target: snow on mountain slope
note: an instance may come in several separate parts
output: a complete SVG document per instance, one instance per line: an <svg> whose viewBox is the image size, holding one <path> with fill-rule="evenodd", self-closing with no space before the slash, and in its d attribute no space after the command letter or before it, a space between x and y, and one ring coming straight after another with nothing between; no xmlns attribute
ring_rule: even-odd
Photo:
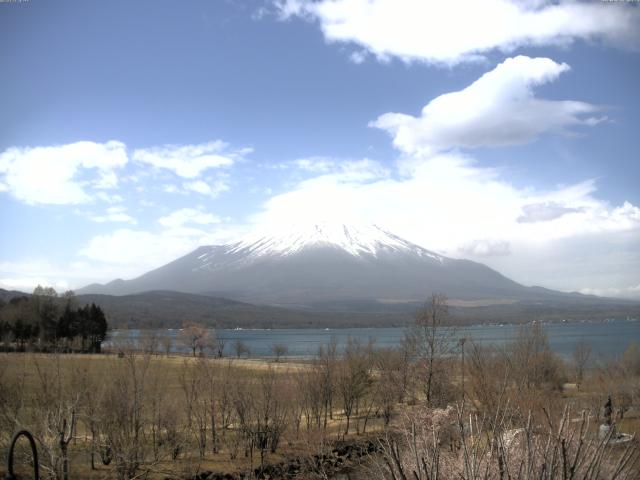
<svg viewBox="0 0 640 480"><path fill-rule="evenodd" d="M239 241L222 246L223 251L230 255L238 255L248 260L266 256L275 256L284 257L293 255L308 249L327 247L339 249L355 257L371 256L375 257L382 252L395 252L415 255L421 257L428 257L441 263L445 261L443 257L400 238L375 225L358 226L339 224L325 224L316 224L300 225L284 230L266 230L254 232ZM213 246L211 253L203 253L198 258L205 265L209 264L212 256L218 254Z"/></svg>

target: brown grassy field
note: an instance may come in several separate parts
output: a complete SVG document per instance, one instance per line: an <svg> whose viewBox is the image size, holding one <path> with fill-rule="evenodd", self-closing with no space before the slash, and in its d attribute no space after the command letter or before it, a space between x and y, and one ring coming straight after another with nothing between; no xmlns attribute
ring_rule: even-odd
<svg viewBox="0 0 640 480"><path fill-rule="evenodd" d="M257 395L262 376L274 376L274 393L282 398L283 407L290 416L294 399L294 377L310 372L311 363L250 359L204 359L178 355L139 355L133 355L132 362L149 362L145 380L149 395L158 395L161 389L161 401L176 417L183 434L180 456L174 461L166 451L147 463L145 478L154 479L174 475L186 477L204 470L231 472L250 470L260 464L259 453L245 454L242 445L234 447L241 451L233 453L234 441L222 442L214 454L209 446L201 457L195 439L197 433L184 412L189 409L187 395L191 394L185 376L210 369L216 375L226 375L235 382L242 381L250 386L243 392L248 398ZM55 393L56 402L72 401L84 382L92 383L91 388L108 389L114 375L122 375L123 363L129 360L113 355L98 354L84 355L19 354L0 354L0 378L10 398L5 399L9 405L18 400L22 405L18 423L8 418L13 405L5 406L2 436L0 443L0 454L4 459L10 434L18 425L25 426L42 438L46 436L43 417L49 415L40 398L44 389L61 389ZM359 441L362 437L353 430L349 435L344 435L345 419L337 403L322 431L302 425L297 429L290 425L284 426L279 448L275 452L267 451L265 462L276 463L292 457L306 458L327 448L330 439ZM77 416L75 432L69 448L69 478L96 479L117 478L113 463L107 466L103 465L96 454L95 469L91 469L90 460L91 432L80 412L84 408L81 400L77 405ZM151 420L147 420L141 432L143 447L148 453L153 449L151 437ZM367 421L367 433L382 429L382 419L370 417ZM235 418L227 427L224 433L227 437L239 434L240 426ZM219 389L235 390L237 386L219 385ZM145 407L144 415L152 416L151 407ZM5 474L3 464L0 468L0 476ZM228 393L239 395L243 393L233 391ZM213 396L224 393L218 390ZM45 460L45 455L41 454L41 461ZM103 404L97 408L108 408Z"/></svg>

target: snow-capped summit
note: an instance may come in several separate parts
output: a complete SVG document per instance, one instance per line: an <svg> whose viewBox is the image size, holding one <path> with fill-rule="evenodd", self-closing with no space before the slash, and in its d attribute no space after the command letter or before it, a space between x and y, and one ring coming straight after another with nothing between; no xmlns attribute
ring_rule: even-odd
<svg viewBox="0 0 640 480"><path fill-rule="evenodd" d="M232 254L241 253L256 257L267 255L275 255L286 256L298 253L305 249L309 249L321 247L331 247L340 249L354 256L371 255L375 256L382 251L410 252L419 255L428 256L441 261L442 257L396 236L375 225L354 225L323 223L299 224L287 229L270 228L254 232L237 242L227 245L227 252Z"/></svg>

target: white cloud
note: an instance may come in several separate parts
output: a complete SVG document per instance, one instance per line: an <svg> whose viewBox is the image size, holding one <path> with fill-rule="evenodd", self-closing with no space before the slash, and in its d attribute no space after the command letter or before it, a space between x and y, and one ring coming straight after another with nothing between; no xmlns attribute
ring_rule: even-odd
<svg viewBox="0 0 640 480"><path fill-rule="evenodd" d="M510 255L511 251L509 242L489 239L478 239L462 246L459 250L462 256L485 257Z"/></svg>
<svg viewBox="0 0 640 480"><path fill-rule="evenodd" d="M370 124L370 126L386 130L392 135L394 146L407 153L431 153L456 147L470 148L477 147L522 144L532 141L545 132L563 133L571 126L597 124L601 119L587 116L597 111L597 107L584 102L572 101L555 101L536 98L533 93L533 87L555 80L560 74L569 70L569 65L559 64L548 58L533 58L519 56L506 60L464 89L439 96L428 103L418 117L400 113L386 113Z"/></svg>
<svg viewBox="0 0 640 480"><path fill-rule="evenodd" d="M78 254L91 263L95 277L101 281L111 280L117 277L124 278L132 278L172 261L186 254L203 245L219 244L238 238L247 231L247 227L238 225L227 225L220 227L214 223L201 225L210 227L216 225L214 229L186 228L177 217L172 219L165 218L166 229L159 231L152 231L125 229L119 229L107 234L94 236Z"/></svg>
<svg viewBox="0 0 640 480"><path fill-rule="evenodd" d="M584 210L581 208L569 208L553 202L549 202L545 203L540 203L525 205L522 208L523 214L517 218L517 221L521 223L529 223L552 220L571 213L579 213Z"/></svg>
<svg viewBox="0 0 640 480"><path fill-rule="evenodd" d="M66 264L59 262L54 264L45 259L25 259L20 261L4 262L0 261L0 288L14 289L29 293L38 285L54 287L60 293L70 289L78 289L96 281L105 282L122 277L128 278L144 272L157 265L145 265L141 267L139 262L130 265L126 264L102 262L93 260L73 261ZM132 246L139 251L136 246Z"/></svg>
<svg viewBox="0 0 640 480"><path fill-rule="evenodd" d="M535 232L534 238L544 241L581 232L633 228L640 223L639 209L629 203L613 208L594 197L595 183L591 181L549 191L516 188L500 177L498 172L477 166L471 158L451 154L432 157L415 164L410 176L395 179L366 174L354 175L349 171L326 174L302 181L289 191L269 199L261 212L254 217L254 221L262 223L284 223L298 221L303 218L359 218L372 223L381 222L394 225L433 248L454 252L472 239L501 238L520 236L525 239ZM565 218L528 224L518 222L525 206L540 203L551 203L581 211L571 215L572 222ZM567 225L559 229L559 224Z"/></svg>
<svg viewBox="0 0 640 480"><path fill-rule="evenodd" d="M376 161L366 158L361 160L345 161L339 163L337 171L333 173L337 175L345 181L350 181L367 182L382 179L388 177L390 174L389 170L380 163Z"/></svg>
<svg viewBox="0 0 640 480"><path fill-rule="evenodd" d="M324 157L308 157L295 160L291 163L296 167L309 172L320 173L325 173L335 168L336 162L335 160L330 158Z"/></svg>
<svg viewBox="0 0 640 480"><path fill-rule="evenodd" d="M353 180L368 181L386 177L390 175L390 171L379 162L366 158L357 160L349 159L337 159L319 156L298 159L291 162L279 163L277 167L281 169L294 168L306 172L318 175L321 174L334 174L339 175L342 180Z"/></svg>
<svg viewBox="0 0 640 480"><path fill-rule="evenodd" d="M14 278L4 277L0 279L0 288L4 288L6 290L17 290L21 292L30 293L39 285L46 287L52 287L59 293L66 292L69 288L69 284L64 280L51 280L50 278L40 277L24 277Z"/></svg>
<svg viewBox="0 0 640 480"><path fill-rule="evenodd" d="M205 195L210 195L212 191L209 185L205 181L200 180L192 182L187 182L183 183L184 189L190 191L198 193Z"/></svg>
<svg viewBox="0 0 640 480"><path fill-rule="evenodd" d="M121 142L111 141L103 144L85 141L57 146L41 147L11 147L0 154L0 179L10 194L19 200L29 204L77 204L89 202L92 194L87 193L87 188L113 188L118 184L115 170L124 166L128 160L125 147Z"/></svg>
<svg viewBox="0 0 640 480"><path fill-rule="evenodd" d="M625 48L637 49L640 42L640 11L628 5L603 2L582 3L568 0L563 1L463 0L438 1L421 0L275 0L275 4L281 18L299 17L319 23L325 37L328 41L352 44L371 53L385 62L391 56L407 61L424 61L437 64L454 65L463 62L478 61L491 51L511 52L520 47L558 45L565 46L577 40L601 41Z"/></svg>
<svg viewBox="0 0 640 480"><path fill-rule="evenodd" d="M15 290L27 293L32 293L35 288L39 285L46 287L52 287L59 293L69 290L69 285L67 281L63 280L52 280L52 279L40 276L41 277L19 277L15 278L7 277L0 277L0 288L11 290Z"/></svg>
<svg viewBox="0 0 640 480"><path fill-rule="evenodd" d="M98 223L113 222L119 222L135 224L137 223L137 220L128 214L126 212L126 208L122 206L114 206L106 209L103 215L93 215L89 216L90 220Z"/></svg>
<svg viewBox="0 0 640 480"><path fill-rule="evenodd" d="M95 193L95 197L100 200L104 201L104 202L113 204L116 203L120 203L124 201L124 200L122 196L117 194L109 194L103 191L98 191L100 192Z"/></svg>
<svg viewBox="0 0 640 480"><path fill-rule="evenodd" d="M364 63L366 60L368 55L367 54L366 50L359 50L352 52L349 57L352 62L358 65Z"/></svg>
<svg viewBox="0 0 640 480"><path fill-rule="evenodd" d="M181 191L179 187L173 184L167 184L162 187L162 190L167 193L181 193Z"/></svg>
<svg viewBox="0 0 640 480"><path fill-rule="evenodd" d="M119 229L110 234L98 235L92 238L86 247L79 252L81 256L101 263L127 266L126 271L138 271L140 266L162 265L166 259L174 259L185 253L185 247L182 243L172 236L166 236L151 232L127 229Z"/></svg>
<svg viewBox="0 0 640 480"><path fill-rule="evenodd" d="M221 194L230 190L230 186L225 176L221 176L218 178L209 178L182 182L182 185L168 184L162 185L162 192L173 194L188 195L191 193L195 193L215 198Z"/></svg>
<svg viewBox="0 0 640 480"><path fill-rule="evenodd" d="M118 178L114 171L111 170L107 171L101 171L99 179L95 181L93 187L99 189L112 189L118 187Z"/></svg>
<svg viewBox="0 0 640 480"><path fill-rule="evenodd" d="M597 288L583 288L579 290L582 294L610 297L616 297L632 299L636 300L640 299L640 284L634 285L618 288L613 287Z"/></svg>
<svg viewBox="0 0 640 480"><path fill-rule="evenodd" d="M26 259L22 261L0 261L0 288L17 290L29 293L38 285L47 286L52 286L60 293L70 289L70 279L80 276L86 277L87 268L86 264L80 268L72 265L63 267L54 265L45 259Z"/></svg>
<svg viewBox="0 0 640 480"><path fill-rule="evenodd" d="M227 191L230 189L229 185L224 179L218 179L214 180L210 180L206 181L202 180L197 180L190 182L184 182L182 185L184 189L184 193L189 192L193 192L209 196L214 198Z"/></svg>
<svg viewBox="0 0 640 480"><path fill-rule="evenodd" d="M167 145L135 150L132 157L135 161L151 165L158 168L167 169L179 176L188 179L196 179L207 169L229 167L252 150L245 149L230 151L226 143L219 140L196 145Z"/></svg>
<svg viewBox="0 0 640 480"><path fill-rule="evenodd" d="M534 284L565 291L581 291L586 288L595 290L614 289L624 290L630 285L637 285L640 281L640 229L637 225L627 229L623 224L617 229L590 230L583 234L577 233L560 238L540 242L516 240L511 245L512 254L508 256L498 256L478 259L493 267L506 276L529 285ZM558 225L563 223L564 219L552 220L549 225Z"/></svg>
<svg viewBox="0 0 640 480"><path fill-rule="evenodd" d="M177 210L166 216L159 218L157 222L165 227L172 228L181 227L186 224L210 225L220 223L221 221L220 217L214 214L206 212L201 209L187 208L181 208L183 209Z"/></svg>

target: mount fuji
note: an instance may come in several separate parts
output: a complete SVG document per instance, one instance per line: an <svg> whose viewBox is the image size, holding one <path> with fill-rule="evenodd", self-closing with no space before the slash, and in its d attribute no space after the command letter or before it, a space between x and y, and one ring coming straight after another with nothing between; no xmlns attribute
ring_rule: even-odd
<svg viewBox="0 0 640 480"><path fill-rule="evenodd" d="M340 224L312 224L296 226L287 230L255 232L236 242L214 246L204 246L170 263L131 280L116 280L104 285L92 284L77 292L83 294L129 295L149 291L164 290L221 297L257 304L325 310L363 304L394 305L421 302L433 292L444 292L449 298L465 302L502 303L585 297L581 295L557 292L537 287L526 287L509 279L485 265L472 261L445 257L401 238L376 226L356 226Z"/></svg>

